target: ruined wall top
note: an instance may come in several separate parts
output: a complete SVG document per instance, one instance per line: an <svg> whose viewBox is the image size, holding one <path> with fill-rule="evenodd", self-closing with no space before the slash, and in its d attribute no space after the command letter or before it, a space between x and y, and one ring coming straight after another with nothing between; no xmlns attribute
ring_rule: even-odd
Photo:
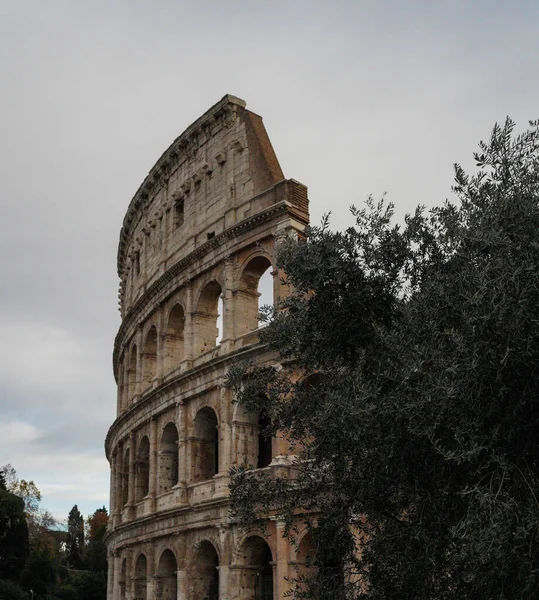
<svg viewBox="0 0 539 600"><path fill-rule="evenodd" d="M117 266L121 280L120 295L121 305L131 304L140 290L150 284L163 270L164 263L176 262L195 250L202 244L248 216L265 207L252 200L285 178L260 116L246 109L245 101L227 94L177 137L152 168L133 198L126 213L120 235Z"/></svg>

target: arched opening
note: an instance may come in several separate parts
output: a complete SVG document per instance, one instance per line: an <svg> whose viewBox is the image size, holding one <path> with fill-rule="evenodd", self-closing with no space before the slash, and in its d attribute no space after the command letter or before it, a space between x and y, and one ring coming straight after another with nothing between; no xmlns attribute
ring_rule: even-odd
<svg viewBox="0 0 539 600"><path fill-rule="evenodd" d="M167 373L177 369L184 357L184 337L185 315L182 305L176 304L172 309L169 315L166 332L165 353L165 369Z"/></svg>
<svg viewBox="0 0 539 600"><path fill-rule="evenodd" d="M157 374L157 330L155 326L152 326L148 332L144 343L142 360L143 364L143 368L142 389L145 390L149 388Z"/></svg>
<svg viewBox="0 0 539 600"><path fill-rule="evenodd" d="M144 554L141 554L137 559L135 567L135 587L134 594L135 592L134 600L147 600L147 560Z"/></svg>
<svg viewBox="0 0 539 600"><path fill-rule="evenodd" d="M128 373L128 402L132 401L136 393L137 371L137 348L136 344L133 344L130 355Z"/></svg>
<svg viewBox="0 0 539 600"><path fill-rule="evenodd" d="M176 574L177 568L177 562L174 554L171 550L167 549L162 554L159 561L157 581L157 588L155 596L162 600L176 600L177 592L177 578Z"/></svg>
<svg viewBox="0 0 539 600"><path fill-rule="evenodd" d="M271 420L266 410L264 408L260 413L258 424L258 447L257 468L263 468L269 466L272 460L272 438L270 430L271 424Z"/></svg>
<svg viewBox="0 0 539 600"><path fill-rule="evenodd" d="M217 281L212 281L205 286L201 293L197 308L195 321L196 341L196 345L195 350L196 354L201 354L210 350L217 345L219 334L219 330L217 326L217 322L219 315L218 310L219 298L222 292L221 287Z"/></svg>
<svg viewBox="0 0 539 600"><path fill-rule="evenodd" d="M119 589L119 596L120 600L125 600L126 596L126 589L127 571L127 567L126 560L125 558L122 560L120 574L118 581Z"/></svg>
<svg viewBox="0 0 539 600"><path fill-rule="evenodd" d="M178 439L179 441L178 431L174 423L169 422L165 427L162 434L159 456L159 492L163 493L169 490L178 483Z"/></svg>
<svg viewBox="0 0 539 600"><path fill-rule="evenodd" d="M136 467L136 502L140 502L149 492L149 464L150 448L148 436L144 436L140 442L137 454Z"/></svg>
<svg viewBox="0 0 539 600"><path fill-rule="evenodd" d="M194 557L193 582L193 599L215 600L219 600L219 558L214 546L208 541L203 541L200 545Z"/></svg>
<svg viewBox="0 0 539 600"><path fill-rule="evenodd" d="M130 452L129 448L125 451L124 458L122 468L122 505L126 505L128 503L129 495L129 480L130 458Z"/></svg>
<svg viewBox="0 0 539 600"><path fill-rule="evenodd" d="M241 600L273 600L273 564L272 554L270 548L265 540L258 536L250 536L243 544L240 558L242 566L241 575L242 580L240 583L242 591Z"/></svg>
<svg viewBox="0 0 539 600"><path fill-rule="evenodd" d="M261 307L265 304L273 304L273 278L271 275L271 263L267 257L263 256L257 256L250 261L244 268L241 275L237 297L237 318L236 323L238 336L257 329L259 326L259 312Z"/></svg>
<svg viewBox="0 0 539 600"><path fill-rule="evenodd" d="M200 481L210 479L218 473L219 467L218 421L215 412L210 407L206 407L199 410L195 418L194 460L194 469L193 480Z"/></svg>

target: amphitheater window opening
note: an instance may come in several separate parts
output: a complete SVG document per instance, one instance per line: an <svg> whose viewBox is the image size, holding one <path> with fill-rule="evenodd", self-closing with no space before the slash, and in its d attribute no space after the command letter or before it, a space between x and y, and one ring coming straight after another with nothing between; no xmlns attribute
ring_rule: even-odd
<svg viewBox="0 0 539 600"><path fill-rule="evenodd" d="M119 591L119 596L120 600L125 600L126 596L127 569L127 562L125 558L122 560L120 574L118 579Z"/></svg>
<svg viewBox="0 0 539 600"><path fill-rule="evenodd" d="M135 589L134 600L147 600L147 560L145 555L141 554L138 558L136 562L135 569Z"/></svg>
<svg viewBox="0 0 539 600"><path fill-rule="evenodd" d="M216 345L218 345L222 342L224 335L224 327L223 323L224 315L224 301L222 297L219 297L218 307L217 328L217 336Z"/></svg>
<svg viewBox="0 0 539 600"><path fill-rule="evenodd" d="M201 292L197 308L195 321L197 345L197 354L202 354L214 348L217 344L220 337L220 332L217 324L219 317L219 302L222 291L221 287L217 281L212 281L205 286Z"/></svg>
<svg viewBox="0 0 539 600"><path fill-rule="evenodd" d="M140 252L136 252L134 258L134 272L136 276L139 276L141 271L140 258Z"/></svg>
<svg viewBox="0 0 539 600"><path fill-rule="evenodd" d="M122 468L122 487L121 485L122 493L122 503L124 506L128 503L129 497L129 481L130 459L130 452L128 448L125 453Z"/></svg>
<svg viewBox="0 0 539 600"><path fill-rule="evenodd" d="M219 560L218 555L212 543L208 541L202 541L195 556L194 577L195 597L206 600L219 600Z"/></svg>
<svg viewBox="0 0 539 600"><path fill-rule="evenodd" d="M174 371L179 365L184 356L184 338L185 314L181 305L177 304L172 309L169 316L167 327L166 344L165 350L166 372Z"/></svg>
<svg viewBox="0 0 539 600"><path fill-rule="evenodd" d="M273 562L271 550L265 540L258 536L252 536L245 541L243 546L242 561L242 586L243 590L242 599L269 600L273 600Z"/></svg>
<svg viewBox="0 0 539 600"><path fill-rule="evenodd" d="M306 591L304 583L303 584L304 579L310 579L314 577L317 570L314 564L315 559L314 552L314 547L311 533L308 533L303 536L298 548L296 558L296 563L297 575L299 580L298 584L302 591Z"/></svg>
<svg viewBox="0 0 539 600"><path fill-rule="evenodd" d="M177 228L184 224L184 200L181 200L175 203L174 210L174 227Z"/></svg>
<svg viewBox="0 0 539 600"><path fill-rule="evenodd" d="M157 576L157 588L155 595L155 597L161 600L176 600L177 596L177 577L176 573L177 569L177 561L172 551L167 549L162 554L159 561Z"/></svg>
<svg viewBox="0 0 539 600"><path fill-rule="evenodd" d="M149 388L157 372L157 330L155 326L152 326L146 336L143 351L143 389Z"/></svg>
<svg viewBox="0 0 539 600"><path fill-rule="evenodd" d="M241 275L237 297L237 313L238 315L237 324L239 335L255 330L263 324L260 320L260 309L265 305L273 305L274 300L273 291L273 286L272 265L268 258L264 256L257 256L250 261L243 270Z"/></svg>
<svg viewBox="0 0 539 600"><path fill-rule="evenodd" d="M219 472L219 462L218 421L215 412L210 407L206 407L199 410L195 418L195 431L194 464L195 468L194 477L194 481L202 481L210 479Z"/></svg>
<svg viewBox="0 0 539 600"><path fill-rule="evenodd" d="M167 492L178 483L178 469L179 465L178 458L178 439L179 441L178 431L174 423L170 422L165 426L162 434L159 455L159 489L160 493Z"/></svg>
<svg viewBox="0 0 539 600"><path fill-rule="evenodd" d="M129 401L132 401L136 393L137 371L137 346L133 345L130 355L128 374L128 391Z"/></svg>
<svg viewBox="0 0 539 600"><path fill-rule="evenodd" d="M150 448L148 436L144 436L140 442L137 454L136 469L136 503L141 501L149 494L149 464Z"/></svg>
<svg viewBox="0 0 539 600"><path fill-rule="evenodd" d="M270 431L271 425L271 420L266 410L264 408L260 414L258 422L258 445L257 468L263 468L269 466L272 460L272 439Z"/></svg>

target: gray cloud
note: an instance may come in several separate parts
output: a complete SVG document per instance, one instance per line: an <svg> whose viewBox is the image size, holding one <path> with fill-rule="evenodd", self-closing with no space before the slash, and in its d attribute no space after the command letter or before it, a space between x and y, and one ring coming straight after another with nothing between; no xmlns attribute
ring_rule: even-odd
<svg viewBox="0 0 539 600"><path fill-rule="evenodd" d="M350 224L348 205L387 191L400 217L419 203L436 205L450 195L453 161L472 168L471 154L480 138L487 137L494 122L512 114L521 127L536 115L539 84L537 73L539 7L534 3L457 2L292 1L256 2L118 1L4 0L0 2L1 217L0 370L0 463L11 462L25 478L34 478L44 491L44 505L63 516L75 502L88 513L105 502L109 471L102 451L105 431L114 417L116 397L111 368L112 341L119 324L117 308L116 248L120 225L129 200L156 159L179 133L226 92L240 96L263 117L285 174L309 185L313 223L331 209L336 229Z"/></svg>

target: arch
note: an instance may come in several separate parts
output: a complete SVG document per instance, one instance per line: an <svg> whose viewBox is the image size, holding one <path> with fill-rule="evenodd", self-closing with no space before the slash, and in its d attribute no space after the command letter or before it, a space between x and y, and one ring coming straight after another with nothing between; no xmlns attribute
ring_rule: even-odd
<svg viewBox="0 0 539 600"><path fill-rule="evenodd" d="M219 472L219 441L218 420L215 412L212 408L207 406L198 411L195 418L194 425L195 432L193 453L194 457L194 470L193 477L194 481L201 481L210 479Z"/></svg>
<svg viewBox="0 0 539 600"><path fill-rule="evenodd" d="M143 345L142 368L143 373L142 382L142 391L148 389L157 375L157 328L153 324L148 331Z"/></svg>
<svg viewBox="0 0 539 600"><path fill-rule="evenodd" d="M196 355L209 351L217 345L219 330L217 326L219 301L222 291L221 285L216 280L212 280L203 287L200 293L197 306L195 318L195 337L196 341L195 350Z"/></svg>
<svg viewBox="0 0 539 600"><path fill-rule="evenodd" d="M144 497L148 495L149 491L149 469L150 447L148 436L144 436L140 441L137 453L136 468L136 502L142 501Z"/></svg>
<svg viewBox="0 0 539 600"><path fill-rule="evenodd" d="M214 545L209 540L204 540L198 546L193 556L193 563L191 571L192 583L192 587L190 596L194 600L202 599L207 600L219 600L219 557Z"/></svg>
<svg viewBox="0 0 539 600"><path fill-rule="evenodd" d="M179 437L176 425L172 422L168 422L164 428L161 438L159 457L159 492L163 493L169 490L178 483L178 471L179 467L178 454L178 445Z"/></svg>
<svg viewBox="0 0 539 600"><path fill-rule="evenodd" d="M123 558L121 565L120 573L118 581L119 589L119 596L120 600L125 600L126 596L127 569L127 563L126 558Z"/></svg>
<svg viewBox="0 0 539 600"><path fill-rule="evenodd" d="M273 567L273 558L271 550L267 542L261 537L257 535L251 535L244 540L240 548L239 563L241 565L240 574L240 582L241 596L242 600L252 599L255 598L261 600L273 600L274 596Z"/></svg>
<svg viewBox="0 0 539 600"><path fill-rule="evenodd" d="M297 547L296 556L296 588L304 592L307 590L305 579L312 579L316 574L317 570L314 563L315 559L315 551L311 534L308 530L303 536Z"/></svg>
<svg viewBox="0 0 539 600"><path fill-rule="evenodd" d="M128 503L129 497L129 482L130 460L130 450L131 449L127 448L124 454L123 462L122 467L122 506L124 506Z"/></svg>
<svg viewBox="0 0 539 600"><path fill-rule="evenodd" d="M168 316L165 340L165 346L164 350L165 358L165 372L170 372L176 369L184 357L184 339L185 313L181 304L177 303L172 308Z"/></svg>
<svg viewBox="0 0 539 600"><path fill-rule="evenodd" d="M264 297L262 305L268 303L273 304L274 300L272 291L273 283L273 278L271 274L272 263L266 255L257 255L249 260L242 270L238 284L237 303L237 312L236 327L237 335L240 336L248 332L256 330L259 326L259 313L261 305L260 300L262 295L260 290L264 290ZM271 295L269 298L268 289L269 278L271 278L269 289Z"/></svg>
<svg viewBox="0 0 539 600"><path fill-rule="evenodd" d="M262 409L259 416L258 423L258 445L257 464L257 468L264 468L270 465L272 458L272 440L270 428L271 428L271 418L265 409Z"/></svg>
<svg viewBox="0 0 539 600"><path fill-rule="evenodd" d="M177 562L174 553L169 549L165 549L160 556L157 573L157 589L155 595L156 598L160 598L162 600L176 600L177 594Z"/></svg>
<svg viewBox="0 0 539 600"><path fill-rule="evenodd" d="M137 392L136 388L137 382L137 345L133 344L131 348L129 359L128 376L128 403L133 401L133 399Z"/></svg>
<svg viewBox="0 0 539 600"><path fill-rule="evenodd" d="M137 559L135 564L134 579L134 600L147 600L147 560L145 554L140 554Z"/></svg>

